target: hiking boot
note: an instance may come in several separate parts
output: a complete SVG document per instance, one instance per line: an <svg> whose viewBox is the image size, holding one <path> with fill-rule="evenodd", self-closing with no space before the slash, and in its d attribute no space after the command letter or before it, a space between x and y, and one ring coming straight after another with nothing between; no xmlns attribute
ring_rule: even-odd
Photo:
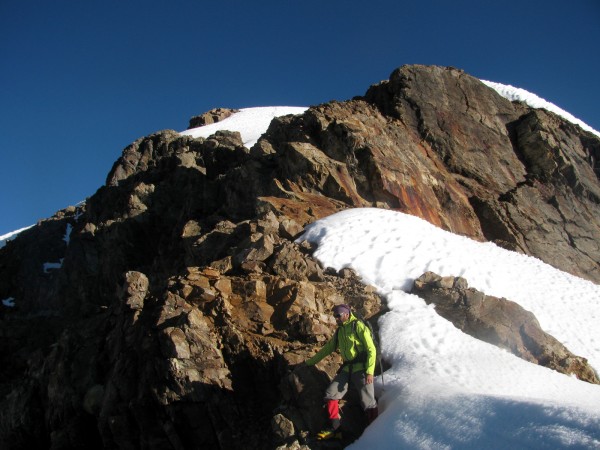
<svg viewBox="0 0 600 450"><path fill-rule="evenodd" d="M378 416L378 407L376 406L372 408L370 408L365 410L365 414L367 422L367 425L370 425Z"/></svg>
<svg viewBox="0 0 600 450"><path fill-rule="evenodd" d="M332 428L328 428L321 431L317 434L317 439L320 440L341 439L342 435L340 430L337 430Z"/></svg>

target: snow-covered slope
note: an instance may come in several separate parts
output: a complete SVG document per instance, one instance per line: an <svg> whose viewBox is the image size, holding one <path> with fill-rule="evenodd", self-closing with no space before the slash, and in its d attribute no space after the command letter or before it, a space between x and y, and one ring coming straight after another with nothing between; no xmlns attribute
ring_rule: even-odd
<svg viewBox="0 0 600 450"><path fill-rule="evenodd" d="M374 209L351 209L310 224L300 239L319 244L315 255L324 265L338 269L352 266L366 282L375 286L386 298L390 311L380 321L383 357L393 365L377 383L382 415L351 448L362 449L419 449L600 448L600 387L527 362L496 347L466 335L440 316L420 298L407 293L415 278L429 270L444 276L464 276L471 286L487 294L510 299L534 313L545 330L560 340L576 354L586 357L596 370L600 370L600 286L559 271L534 258L502 249L491 243L481 243L442 230L421 219L393 211Z"/></svg>
<svg viewBox="0 0 600 450"><path fill-rule="evenodd" d="M520 88L489 81L481 80L484 84L493 89L499 94L510 101L521 101L534 108L542 108L552 112L560 116L566 120L579 126L583 129L592 133L600 137L600 133L576 117L552 103L545 100L532 93Z"/></svg>
<svg viewBox="0 0 600 450"><path fill-rule="evenodd" d="M11 232L4 235L0 236L0 248L4 247L5 246L7 241L15 237L20 233L32 227L33 226L29 226Z"/></svg>

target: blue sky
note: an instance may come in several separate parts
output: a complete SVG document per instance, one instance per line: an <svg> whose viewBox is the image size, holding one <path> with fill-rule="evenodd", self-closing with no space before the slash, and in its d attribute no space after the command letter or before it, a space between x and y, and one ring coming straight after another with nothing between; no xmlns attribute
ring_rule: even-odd
<svg viewBox="0 0 600 450"><path fill-rule="evenodd" d="M508 0L490 3L479 0L430 1L372 0L368 2L328 0L195 1L119 0L0 0L0 235L31 224L94 194L125 147L136 139L162 129L185 130L190 117L216 107L242 107L275 105L300 106L347 99L364 93L369 85L387 78L393 69L404 64L431 64L458 67L477 77L523 88L559 106L600 131L600 3L596 0Z"/></svg>

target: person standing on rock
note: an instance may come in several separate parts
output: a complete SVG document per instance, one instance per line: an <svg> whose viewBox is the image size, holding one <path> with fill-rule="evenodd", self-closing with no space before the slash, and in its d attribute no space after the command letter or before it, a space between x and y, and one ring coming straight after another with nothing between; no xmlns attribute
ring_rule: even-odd
<svg viewBox="0 0 600 450"><path fill-rule="evenodd" d="M346 395L350 382L358 390L362 406L369 424L378 416L377 404L374 393L374 374L376 359L376 348L370 330L366 324L355 316L348 305L343 304L333 307L333 313L338 327L332 338L312 357L305 361L306 366L312 366L335 351L339 352L343 360L343 364L327 389L324 398L331 426L321 431L317 436L321 440L336 438L340 438L341 434L339 430L341 418L339 411L339 401Z"/></svg>

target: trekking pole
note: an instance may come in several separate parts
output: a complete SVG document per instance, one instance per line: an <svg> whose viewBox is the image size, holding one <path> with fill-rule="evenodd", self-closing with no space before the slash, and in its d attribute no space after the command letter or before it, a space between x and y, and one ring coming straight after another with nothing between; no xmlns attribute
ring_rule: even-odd
<svg viewBox="0 0 600 450"><path fill-rule="evenodd" d="M385 390L384 371L382 363L381 347L379 350L379 354L378 356L380 369L381 375L382 386L382 390Z"/></svg>

